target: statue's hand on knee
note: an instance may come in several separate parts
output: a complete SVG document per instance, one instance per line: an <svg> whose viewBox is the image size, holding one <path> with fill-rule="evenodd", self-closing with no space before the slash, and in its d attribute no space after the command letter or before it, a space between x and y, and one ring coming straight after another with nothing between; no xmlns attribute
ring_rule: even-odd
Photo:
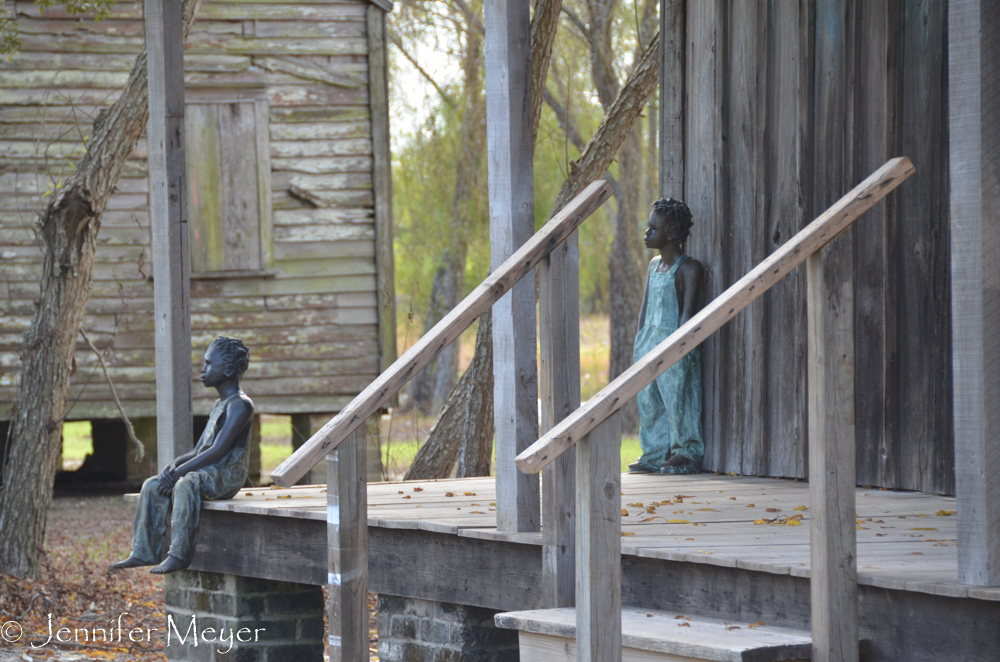
<svg viewBox="0 0 1000 662"><path fill-rule="evenodd" d="M178 477L176 469L171 466L167 466L161 473L159 477L158 492L161 496L166 497L170 496L179 477Z"/></svg>

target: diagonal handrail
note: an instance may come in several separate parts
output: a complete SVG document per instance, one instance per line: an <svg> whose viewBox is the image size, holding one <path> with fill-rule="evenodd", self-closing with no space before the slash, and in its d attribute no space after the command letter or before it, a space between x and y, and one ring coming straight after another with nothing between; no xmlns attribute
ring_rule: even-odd
<svg viewBox="0 0 1000 662"><path fill-rule="evenodd" d="M789 273L794 268L833 239L856 219L916 171L908 157L898 157L886 163L713 301L705 308L588 401L516 457L516 464L522 473L536 473L572 446L664 372Z"/></svg>
<svg viewBox="0 0 1000 662"><path fill-rule="evenodd" d="M575 231L583 221L612 196L612 186L603 179L592 183L573 199L425 335L367 387L348 405L271 473L272 480L279 486L289 487L334 449L453 341L468 327Z"/></svg>

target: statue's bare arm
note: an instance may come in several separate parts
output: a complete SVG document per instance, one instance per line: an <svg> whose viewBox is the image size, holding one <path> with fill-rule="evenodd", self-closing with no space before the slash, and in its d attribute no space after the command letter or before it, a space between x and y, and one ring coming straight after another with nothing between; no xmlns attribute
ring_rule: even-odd
<svg viewBox="0 0 1000 662"><path fill-rule="evenodd" d="M678 269L677 288L680 308L679 325L682 325L691 319L699 311L699 295L704 278L704 267L700 261L693 258L686 260Z"/></svg>
<svg viewBox="0 0 1000 662"><path fill-rule="evenodd" d="M226 407L226 418L211 447L203 453L194 455L182 463L178 463L174 468L167 467L161 475L159 492L165 496L169 494L178 480L185 475L211 465L219 461L234 447L238 440L241 432L251 420L254 410L252 404L241 398L236 398Z"/></svg>

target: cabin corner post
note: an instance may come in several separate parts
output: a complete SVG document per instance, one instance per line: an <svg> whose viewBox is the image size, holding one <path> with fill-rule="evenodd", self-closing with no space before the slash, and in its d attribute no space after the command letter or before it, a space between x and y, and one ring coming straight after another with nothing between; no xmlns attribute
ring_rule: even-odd
<svg viewBox="0 0 1000 662"><path fill-rule="evenodd" d="M484 5L485 37L488 171L491 259L491 268L496 269L534 234L534 221L530 62L530 0L487 0ZM514 463L515 456L538 438L535 297L534 279L529 276L521 280L493 306L493 348L496 451L497 526L500 531L538 531L540 527L539 479L537 474L520 474Z"/></svg>
<svg viewBox="0 0 1000 662"><path fill-rule="evenodd" d="M329 636L328 649L331 662L367 662L369 658L368 591L368 549L367 504L365 425L362 425L326 458L328 483L327 498L328 570L329 601L327 607Z"/></svg>
<svg viewBox="0 0 1000 662"><path fill-rule="evenodd" d="M396 359L396 325L392 214L391 152L388 105L388 52L385 26L387 13L381 8L372 3L367 10L367 20L370 102L372 143L377 286L379 365L380 373L385 371ZM394 406L396 400L395 396L389 401L389 406Z"/></svg>
<svg viewBox="0 0 1000 662"><path fill-rule="evenodd" d="M576 455L577 552L576 591L576 622L578 662L620 662L622 653L621 530L621 413L616 411L596 427L577 444Z"/></svg>
<svg viewBox="0 0 1000 662"><path fill-rule="evenodd" d="M540 346L539 387L542 406L541 429L542 435L580 406L579 269L578 233L574 232L564 243L555 249L539 267L539 284ZM571 448L542 470L543 595L546 607L570 607L575 605L575 526L576 522L575 449Z"/></svg>
<svg viewBox="0 0 1000 662"><path fill-rule="evenodd" d="M856 547L855 440L852 381L854 377L852 284L850 280L836 282L824 267L824 261L838 261L850 248L850 238L842 237L807 258L807 317L808 339L807 359L811 569L811 610L813 657L817 662L856 662L859 656Z"/></svg>
<svg viewBox="0 0 1000 662"><path fill-rule="evenodd" d="M1000 317L1000 121L998 105L1000 90L1000 11L995 2L980 0L951 0L948 11L949 129L952 354L956 493L958 517L958 582L978 586L1000 586L1000 387L1000 374L995 367L1000 357L1000 336L996 327Z"/></svg>
<svg viewBox="0 0 1000 662"><path fill-rule="evenodd" d="M181 3L162 0L144 0L144 14L147 54L149 113L147 130L148 146L149 210L151 221L154 291L157 434L157 468L162 469L193 446L192 417L192 383L190 301L190 262L187 209L184 121L185 105L183 52L183 20Z"/></svg>

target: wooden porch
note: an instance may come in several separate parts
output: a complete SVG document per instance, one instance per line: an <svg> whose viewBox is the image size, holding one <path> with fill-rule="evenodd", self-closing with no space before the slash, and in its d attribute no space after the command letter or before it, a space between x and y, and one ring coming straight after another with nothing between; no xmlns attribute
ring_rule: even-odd
<svg viewBox="0 0 1000 662"><path fill-rule="evenodd" d="M622 475L622 561L623 605L729 620L738 625L760 622L779 627L810 628L809 488L807 482L704 474L693 476ZM957 584L956 499L931 494L857 489L859 616L861 636L870 641L869 660L993 659L1000 646L1000 588L981 588ZM372 484L368 486L369 586L375 592L511 611L544 608L542 592L542 533L499 532L496 527L494 479L474 479ZM288 489L249 489L229 501L205 501L194 569L321 585L328 583L327 496L323 486L301 486Z"/></svg>

